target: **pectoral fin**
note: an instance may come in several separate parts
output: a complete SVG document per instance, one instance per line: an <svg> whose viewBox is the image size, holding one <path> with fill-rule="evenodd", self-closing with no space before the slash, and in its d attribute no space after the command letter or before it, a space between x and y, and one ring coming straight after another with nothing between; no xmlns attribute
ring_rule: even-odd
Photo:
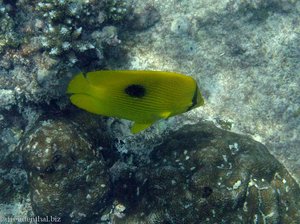
<svg viewBox="0 0 300 224"><path fill-rule="evenodd" d="M141 131L142 131L147 128L149 127L154 123L134 123L132 127L131 128L131 133L135 134Z"/></svg>

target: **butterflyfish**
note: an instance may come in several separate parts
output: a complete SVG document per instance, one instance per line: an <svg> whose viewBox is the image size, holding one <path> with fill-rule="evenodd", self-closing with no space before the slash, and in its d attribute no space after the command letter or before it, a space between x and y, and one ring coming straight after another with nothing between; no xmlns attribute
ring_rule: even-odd
<svg viewBox="0 0 300 224"><path fill-rule="evenodd" d="M196 81L191 77L179 73L160 71L117 71L103 70L77 74L70 82L68 86L67 93L71 94L70 97L71 102L78 107L92 113L112 117L130 120L134 122L131 128L131 132L135 134L147 128L160 119L165 119L191 110L204 104L204 100L200 92Z"/></svg>

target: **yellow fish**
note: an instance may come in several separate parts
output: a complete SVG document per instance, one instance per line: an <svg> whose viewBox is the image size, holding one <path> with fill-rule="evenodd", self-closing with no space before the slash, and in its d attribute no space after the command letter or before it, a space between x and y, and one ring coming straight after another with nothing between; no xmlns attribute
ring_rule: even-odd
<svg viewBox="0 0 300 224"><path fill-rule="evenodd" d="M73 104L89 112L101 115L120 118L135 121L130 132L137 133L147 128L160 119L164 119L179 114L183 113L204 104L204 100L198 88L196 81L192 78L179 73L159 71L97 71L77 74L70 82L66 93L73 94L69 97Z"/></svg>

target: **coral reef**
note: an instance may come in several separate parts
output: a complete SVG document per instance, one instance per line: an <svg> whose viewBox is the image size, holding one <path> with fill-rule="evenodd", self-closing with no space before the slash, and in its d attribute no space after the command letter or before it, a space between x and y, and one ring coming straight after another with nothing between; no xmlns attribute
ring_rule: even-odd
<svg viewBox="0 0 300 224"><path fill-rule="evenodd" d="M85 135L86 133L78 123L71 123L66 120L53 120L49 119L37 123L33 129L28 131L21 142L19 150L24 161L24 166L28 176L30 197L34 213L42 217L51 216L60 218L61 222L68 223L72 222L81 223L99 216L106 208L109 198L109 193L111 189L107 171L102 155L96 151L90 141ZM102 139L98 136L99 141Z"/></svg>
<svg viewBox="0 0 300 224"><path fill-rule="evenodd" d="M106 3L106 10L108 18L111 19L115 21L119 21L124 19L124 18L128 13L128 6L126 1L122 0L112 0L107 2Z"/></svg>
<svg viewBox="0 0 300 224"><path fill-rule="evenodd" d="M96 119L91 123L82 113L72 125L65 121L50 121L45 130L57 145L46 144L48 139L39 131L44 129L37 120L45 120L45 116L61 115L61 111L69 103L65 93L67 85L72 76L80 70L101 69L113 54L115 60L121 57L123 61L127 53L122 47L119 35L121 23L125 23L131 7L131 1L119 0L96 1L92 0L77 1L73 0L35 0L5 1L0 0L0 95L0 186L1 190L0 199L0 217L34 217L33 211L42 215L53 214L65 205L67 209L57 212L63 217L72 213L72 220L86 220L93 215L88 212L89 217L80 217L88 209L99 212L106 202L106 194L110 191L105 174L101 183L102 161L94 161L101 158L93 155L86 135L99 140L99 125L104 121ZM77 211L74 200L64 204L63 196L68 198L66 186L71 188L75 198L80 199L79 195L69 181L65 186L60 179L68 168L61 161L66 161L73 175L69 176L67 180L76 182L73 178L83 179L90 172L97 175L85 190L94 184L103 191L91 191L90 205L94 208L83 206L81 212ZM78 141L85 151L77 151L84 160L76 161L70 165L71 151L61 138L68 136L72 138L81 137ZM24 148L33 146L30 140L23 136L35 136L36 142L49 146L49 152L38 159L34 150L19 150ZM37 195L39 191L47 191L52 198L60 200L60 205L55 208L56 204L46 199L47 195ZM115 154L99 145L107 157L107 164L113 163ZM54 152L57 146L64 150L60 156L60 160L53 162ZM71 130L74 124L80 122L80 129L85 131ZM63 133L57 133L54 129L60 127ZM93 166L86 168L88 162L93 162ZM109 139L104 139L105 144L109 145ZM39 149L41 153L47 148L43 147ZM38 137L30 131L37 131ZM52 167L57 168L56 172L52 172ZM36 170L41 165L44 170ZM28 181L25 172L30 176ZM53 183L58 184L51 189ZM30 192L31 198L27 198Z"/></svg>
<svg viewBox="0 0 300 224"><path fill-rule="evenodd" d="M18 106L21 111L25 104L32 103L48 103L55 98L57 100L65 97L65 89L68 81L74 73L80 70L90 70L103 67L105 60L104 50L108 48L114 48L122 42L118 38L118 28L115 24L116 20L120 21L124 20L129 10L130 4L127 5L125 1L120 0L102 1L49 0L29 1L25 0L16 2L0 1L0 16L2 23L0 33L0 69L1 75L0 80L1 84L0 91L0 110L14 106ZM60 106L64 104L62 100Z"/></svg>
<svg viewBox="0 0 300 224"><path fill-rule="evenodd" d="M6 190L1 192L0 198L12 204L18 198L24 198L29 192L30 198L21 207L34 216L46 217L44 216L59 217L65 223L95 223L99 222L110 223L161 223L170 222L175 223L248 222L263 221L275 223L292 223L300 219L299 208L300 188L288 172L268 151L264 146L248 137L236 134L217 128L210 122L200 122L196 125L187 125L164 136L161 142L147 154L138 154L131 150L126 153L116 151L113 137L99 117L89 115L84 112L70 111L53 118L48 116L34 122L21 138L18 147L5 157L0 186ZM141 150L149 150L148 146L140 145ZM11 211L12 217L16 216L17 211Z"/></svg>
<svg viewBox="0 0 300 224"><path fill-rule="evenodd" d="M123 165L123 172L117 171L118 180L115 184L117 201L126 207L122 218L115 216L114 223L231 223L253 223L257 222L278 223L296 223L300 221L299 202L300 189L295 181L285 169L268 151L263 145L247 137L224 131L215 127L211 122L201 122L192 126L185 126L177 131L169 134L162 144L156 147L150 155L150 161L148 165L138 166L133 170Z"/></svg>
<svg viewBox="0 0 300 224"><path fill-rule="evenodd" d="M134 9L134 13L129 17L127 26L128 26L129 29L138 30L144 30L151 27L160 20L161 17L160 14L156 8L150 5L146 5L145 7L141 8L136 8Z"/></svg>
<svg viewBox="0 0 300 224"><path fill-rule="evenodd" d="M65 223L208 223L216 222L244 223L299 223L299 187L289 172L299 181L299 110L300 33L299 24L300 1L291 0L237 0L233 1L189 0L146 1L116 0L97 1L93 0L0 0L0 217L30 217L52 215L63 218ZM207 105L199 110L159 122L144 133L134 136L128 135L128 123L110 118L104 119L78 110L70 106L65 92L66 86L73 75L79 71L86 71L105 68L112 69L146 69L175 71L195 76L205 97ZM220 130L209 123L199 121L199 117L210 120L223 129L245 133L264 143L276 157L271 156L263 145L247 137ZM183 126L197 121L198 125ZM288 172L276 159L288 167Z"/></svg>
<svg viewBox="0 0 300 224"><path fill-rule="evenodd" d="M299 58L300 52L300 22L299 18L300 2L293 0L273 0L269 1L255 0L214 1L206 0L201 1L197 0L170 0L163 3L157 2L154 5L159 12L162 18L156 26L138 34L131 39L131 46L128 66L133 69L145 69L177 71L190 75L197 79L206 101L205 107L187 114L175 125L168 123L169 129L176 128L177 124L197 122L199 118L213 119L217 124L220 119L231 124L232 131L253 136L258 141L264 143L276 158L285 165L300 184L299 134L300 130L299 110L300 106L299 96L300 70Z"/></svg>

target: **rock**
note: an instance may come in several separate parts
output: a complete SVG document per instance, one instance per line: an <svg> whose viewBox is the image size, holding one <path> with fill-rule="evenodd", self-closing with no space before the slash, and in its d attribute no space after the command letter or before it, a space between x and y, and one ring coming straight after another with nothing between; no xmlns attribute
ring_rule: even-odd
<svg viewBox="0 0 300 224"><path fill-rule="evenodd" d="M128 23L128 27L129 29L138 30L145 30L153 26L159 21L161 17L158 10L152 6L148 5L147 6L139 11L137 9L129 19Z"/></svg>
<svg viewBox="0 0 300 224"><path fill-rule="evenodd" d="M21 161L19 158L16 148L18 144L23 132L24 126L23 118L19 116L18 111L12 109L8 111L4 110L0 111L0 219L0 223L8 223L13 221L4 222L5 217L11 217L12 219L18 217L32 217L33 215L32 210L28 201L28 184L26 172L21 168Z"/></svg>
<svg viewBox="0 0 300 224"><path fill-rule="evenodd" d="M66 87L72 76L81 71L99 70L103 67L106 61L103 54L107 50L113 48L117 45L121 45L121 41L117 37L119 27L115 24L117 20L121 25L125 20L126 15L130 12L131 3L127 6L126 1L120 0L97 1L57 0L50 1L46 0L34 1L32 5L26 0L24 1L0 1L0 17L2 24L0 28L0 81L1 85L0 92L0 110L5 109L10 109L17 106L20 111L31 103L37 104L50 103L54 100L63 102L66 91ZM91 34L102 30L105 26L114 28L115 34L113 37L109 36L105 36L94 39Z"/></svg>
<svg viewBox="0 0 300 224"><path fill-rule="evenodd" d="M66 120L62 119L50 119L41 121L35 125L33 129L26 134L22 141L20 148L23 158L26 171L28 175L29 187L31 202L35 215L42 217L48 216L57 217L61 219L63 223L69 223L88 222L91 218L99 215L105 209L109 199L110 187L109 179L103 158L101 154L95 152L93 145L86 136L87 129L79 123L72 122L71 119Z"/></svg>
<svg viewBox="0 0 300 224"><path fill-rule="evenodd" d="M0 89L0 108L10 109L12 105L14 105L16 101L15 96L13 91L11 90Z"/></svg>
<svg viewBox="0 0 300 224"><path fill-rule="evenodd" d="M188 35L191 28L190 22L188 18L184 17L179 17L175 19L174 19L171 24L170 28L171 32L179 36Z"/></svg>
<svg viewBox="0 0 300 224"><path fill-rule="evenodd" d="M197 125L190 125L170 134L163 143L155 148L151 155L150 165L145 165L136 169L137 173L129 175L125 172L124 176L132 179L123 188L118 189L116 200L126 207L122 216L114 216L115 223L234 223L299 223L300 219L300 191L299 187L283 166L269 153L266 147L250 138L219 129L210 123L202 122Z"/></svg>

